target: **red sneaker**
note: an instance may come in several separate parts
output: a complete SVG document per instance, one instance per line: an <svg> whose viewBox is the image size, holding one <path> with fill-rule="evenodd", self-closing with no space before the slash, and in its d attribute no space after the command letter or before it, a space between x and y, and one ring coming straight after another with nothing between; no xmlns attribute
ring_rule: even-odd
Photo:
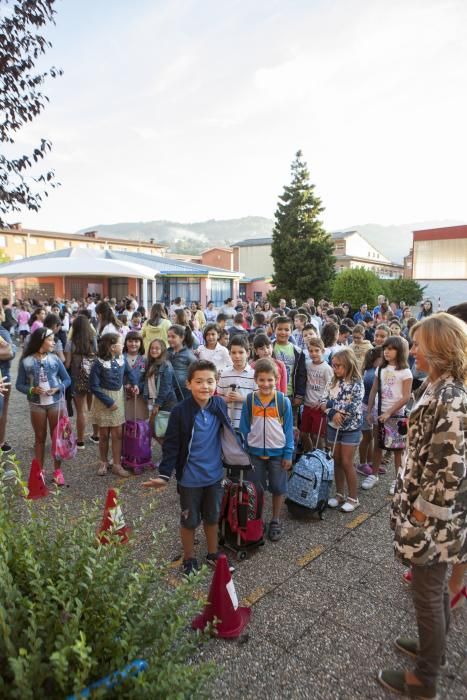
<svg viewBox="0 0 467 700"><path fill-rule="evenodd" d="M403 582L409 585L411 584L412 580L412 573L411 569L406 570L402 576L402 578Z"/></svg>

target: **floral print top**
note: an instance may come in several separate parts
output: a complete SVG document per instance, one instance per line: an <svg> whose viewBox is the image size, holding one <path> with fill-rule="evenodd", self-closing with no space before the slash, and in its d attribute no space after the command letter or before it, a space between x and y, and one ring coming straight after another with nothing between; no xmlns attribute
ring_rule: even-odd
<svg viewBox="0 0 467 700"><path fill-rule="evenodd" d="M344 421L338 430L343 431L351 431L360 429L362 422L362 402L364 394L364 388L362 380L352 381L338 380L334 386L331 381L327 386L321 404L325 404L329 423L331 427L338 428L333 423L333 418L337 411L345 413Z"/></svg>

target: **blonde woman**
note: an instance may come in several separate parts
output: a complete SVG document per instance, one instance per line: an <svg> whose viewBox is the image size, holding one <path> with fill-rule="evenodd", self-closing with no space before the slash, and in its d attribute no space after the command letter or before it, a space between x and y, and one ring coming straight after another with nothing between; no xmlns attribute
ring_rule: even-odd
<svg viewBox="0 0 467 700"><path fill-rule="evenodd" d="M445 657L446 635L449 624L450 604L447 582L448 564L464 564L467 560L466 424L467 408L467 331L462 321L446 313L438 313L427 317L412 327L411 334L413 345L411 351L418 369L427 373L427 378L415 394L415 402L409 417L407 456L398 476L392 512L392 526L395 532L395 551L397 556L412 566L412 592L418 627L419 640L401 637L395 641L397 649L416 660L414 672L388 670L380 671L378 678L387 689L413 697L435 698L438 674Z"/></svg>

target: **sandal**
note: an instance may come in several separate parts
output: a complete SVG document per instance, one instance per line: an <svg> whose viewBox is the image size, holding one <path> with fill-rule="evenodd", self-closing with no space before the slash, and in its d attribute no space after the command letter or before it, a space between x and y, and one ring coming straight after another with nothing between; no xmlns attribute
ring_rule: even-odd
<svg viewBox="0 0 467 700"><path fill-rule="evenodd" d="M328 500L328 507L332 508L336 508L340 506L345 503L345 498L343 494L337 493L336 493L334 497L329 499Z"/></svg>
<svg viewBox="0 0 467 700"><path fill-rule="evenodd" d="M272 542L276 542L280 540L282 535L282 529L283 531L282 525L279 521L274 519L270 521L268 529L268 537Z"/></svg>
<svg viewBox="0 0 467 700"><path fill-rule="evenodd" d="M348 513L352 512L361 505L358 499L359 498L355 499L348 497L346 501L342 504L340 508L340 512Z"/></svg>

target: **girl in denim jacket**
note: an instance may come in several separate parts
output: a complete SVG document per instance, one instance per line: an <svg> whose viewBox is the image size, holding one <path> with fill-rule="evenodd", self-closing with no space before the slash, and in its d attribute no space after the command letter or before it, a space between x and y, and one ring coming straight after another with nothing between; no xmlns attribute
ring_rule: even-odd
<svg viewBox="0 0 467 700"><path fill-rule="evenodd" d="M171 364L167 360L167 349L163 340L156 339L151 342L148 349L147 369L144 382L144 397L147 403L150 419L151 428L154 436L154 423L159 410L170 412L177 401L173 385L173 369Z"/></svg>
<svg viewBox="0 0 467 700"><path fill-rule="evenodd" d="M101 477L107 473L108 465L108 451L110 439L113 459L112 473L125 478L131 475L121 466L122 432L122 425L125 421L124 410L124 381L127 389L137 395L139 393L137 377L126 361L122 354L123 347L121 335L117 333L108 333L99 338L97 357L92 367L90 377L90 390L94 397L92 411L92 422L99 426L99 442L100 462L97 472Z"/></svg>
<svg viewBox="0 0 467 700"><path fill-rule="evenodd" d="M353 463L356 450L361 440L362 412L362 402L364 394L363 383L358 368L357 358L351 348L345 348L334 353L332 357L332 367L334 371L334 378L327 387L321 403L321 410L327 414L328 421L327 428L327 442L334 445L334 458L336 489L336 496L328 500L328 505L333 508L339 507L342 512L351 513L360 505L357 495L357 478ZM344 494L345 483L347 483L348 494L347 499Z"/></svg>
<svg viewBox="0 0 467 700"><path fill-rule="evenodd" d="M54 332L50 329L42 327L37 329L31 334L30 339L19 365L16 385L16 389L27 395L29 404L31 421L35 436L34 451L35 457L43 468L44 462L45 444L47 433L47 424L52 435L58 420L59 410L65 410L64 399L65 390L70 385L71 380L62 362L54 353ZM54 458L54 471L53 478L56 484L60 486L65 484L60 460Z"/></svg>

